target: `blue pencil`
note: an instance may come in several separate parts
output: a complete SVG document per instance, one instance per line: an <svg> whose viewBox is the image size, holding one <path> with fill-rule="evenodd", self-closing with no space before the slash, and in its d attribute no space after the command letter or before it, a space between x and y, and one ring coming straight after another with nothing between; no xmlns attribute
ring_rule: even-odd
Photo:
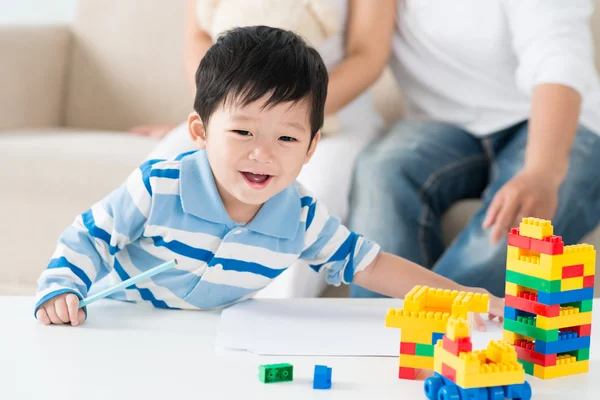
<svg viewBox="0 0 600 400"><path fill-rule="evenodd" d="M140 274L124 281L114 286L104 290L92 296L87 297L79 302L79 306L80 308L108 296L113 293L128 287L173 267L178 264L177 259L166 262Z"/></svg>

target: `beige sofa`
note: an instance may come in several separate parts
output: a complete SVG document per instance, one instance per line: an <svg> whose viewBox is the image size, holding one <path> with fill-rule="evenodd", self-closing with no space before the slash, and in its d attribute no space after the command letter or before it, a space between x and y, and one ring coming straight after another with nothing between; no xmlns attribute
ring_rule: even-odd
<svg viewBox="0 0 600 400"><path fill-rule="evenodd" d="M1 27L0 32L0 180L0 294L34 294L36 280L52 253L58 236L74 217L117 186L146 156L157 142L123 133L129 127L142 123L178 123L184 120L191 109L192 95L183 73L182 56L182 29L183 1L145 0L86 0L78 2L77 18L72 26ZM388 72L375 87L379 110L389 124L401 115L401 98L390 76ZM444 218L444 231L449 242L464 225L479 202L471 201L458 204ZM600 229L585 239L595 245L600 245Z"/></svg>

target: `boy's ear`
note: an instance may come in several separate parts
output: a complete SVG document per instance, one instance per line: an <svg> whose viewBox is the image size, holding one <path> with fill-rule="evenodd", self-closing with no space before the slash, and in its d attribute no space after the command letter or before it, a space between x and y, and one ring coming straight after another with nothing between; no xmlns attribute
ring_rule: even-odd
<svg viewBox="0 0 600 400"><path fill-rule="evenodd" d="M206 132L205 127L200 118L196 112L191 112L188 118L188 131L192 141L198 149L206 149Z"/></svg>
<svg viewBox="0 0 600 400"><path fill-rule="evenodd" d="M316 134L312 140L305 158L304 164L308 163L314 154L315 150L316 152L317 145L321 137L321 130L319 130Z"/></svg>

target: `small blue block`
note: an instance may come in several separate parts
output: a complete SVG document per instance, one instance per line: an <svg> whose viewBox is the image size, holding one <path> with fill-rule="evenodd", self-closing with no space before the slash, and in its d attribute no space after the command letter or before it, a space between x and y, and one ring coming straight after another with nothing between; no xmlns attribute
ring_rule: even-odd
<svg viewBox="0 0 600 400"><path fill-rule="evenodd" d="M538 291L538 302L545 305L554 305L574 302L593 299L593 288L582 288L584 289L579 289L561 292L547 293L549 292Z"/></svg>
<svg viewBox="0 0 600 400"><path fill-rule="evenodd" d="M313 385L313 389L330 389L332 385L332 380L331 382L332 374L332 368L327 366L319 365L315 365Z"/></svg>
<svg viewBox="0 0 600 400"><path fill-rule="evenodd" d="M504 395L506 399L531 399L532 395L531 385L526 381L521 384L516 384L504 386Z"/></svg>
<svg viewBox="0 0 600 400"><path fill-rule="evenodd" d="M432 340L431 344L433 345L437 344L437 341L443 339L444 333L439 333L433 332L432 335Z"/></svg>
<svg viewBox="0 0 600 400"><path fill-rule="evenodd" d="M577 338L577 337L566 339L561 339L560 336L558 341L549 342L545 342L540 340L535 340L534 351L544 354L550 354L563 353L582 349L589 348L591 343L591 339L588 335L588 337L583 337ZM575 333L569 331L570 335L568 336L576 335Z"/></svg>

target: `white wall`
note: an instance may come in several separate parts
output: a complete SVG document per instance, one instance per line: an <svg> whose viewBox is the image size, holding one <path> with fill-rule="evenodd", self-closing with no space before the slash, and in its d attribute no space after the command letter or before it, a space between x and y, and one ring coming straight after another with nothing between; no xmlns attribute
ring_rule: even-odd
<svg viewBox="0 0 600 400"><path fill-rule="evenodd" d="M0 0L0 25L45 24L63 24L72 22L74 18L76 0Z"/></svg>

